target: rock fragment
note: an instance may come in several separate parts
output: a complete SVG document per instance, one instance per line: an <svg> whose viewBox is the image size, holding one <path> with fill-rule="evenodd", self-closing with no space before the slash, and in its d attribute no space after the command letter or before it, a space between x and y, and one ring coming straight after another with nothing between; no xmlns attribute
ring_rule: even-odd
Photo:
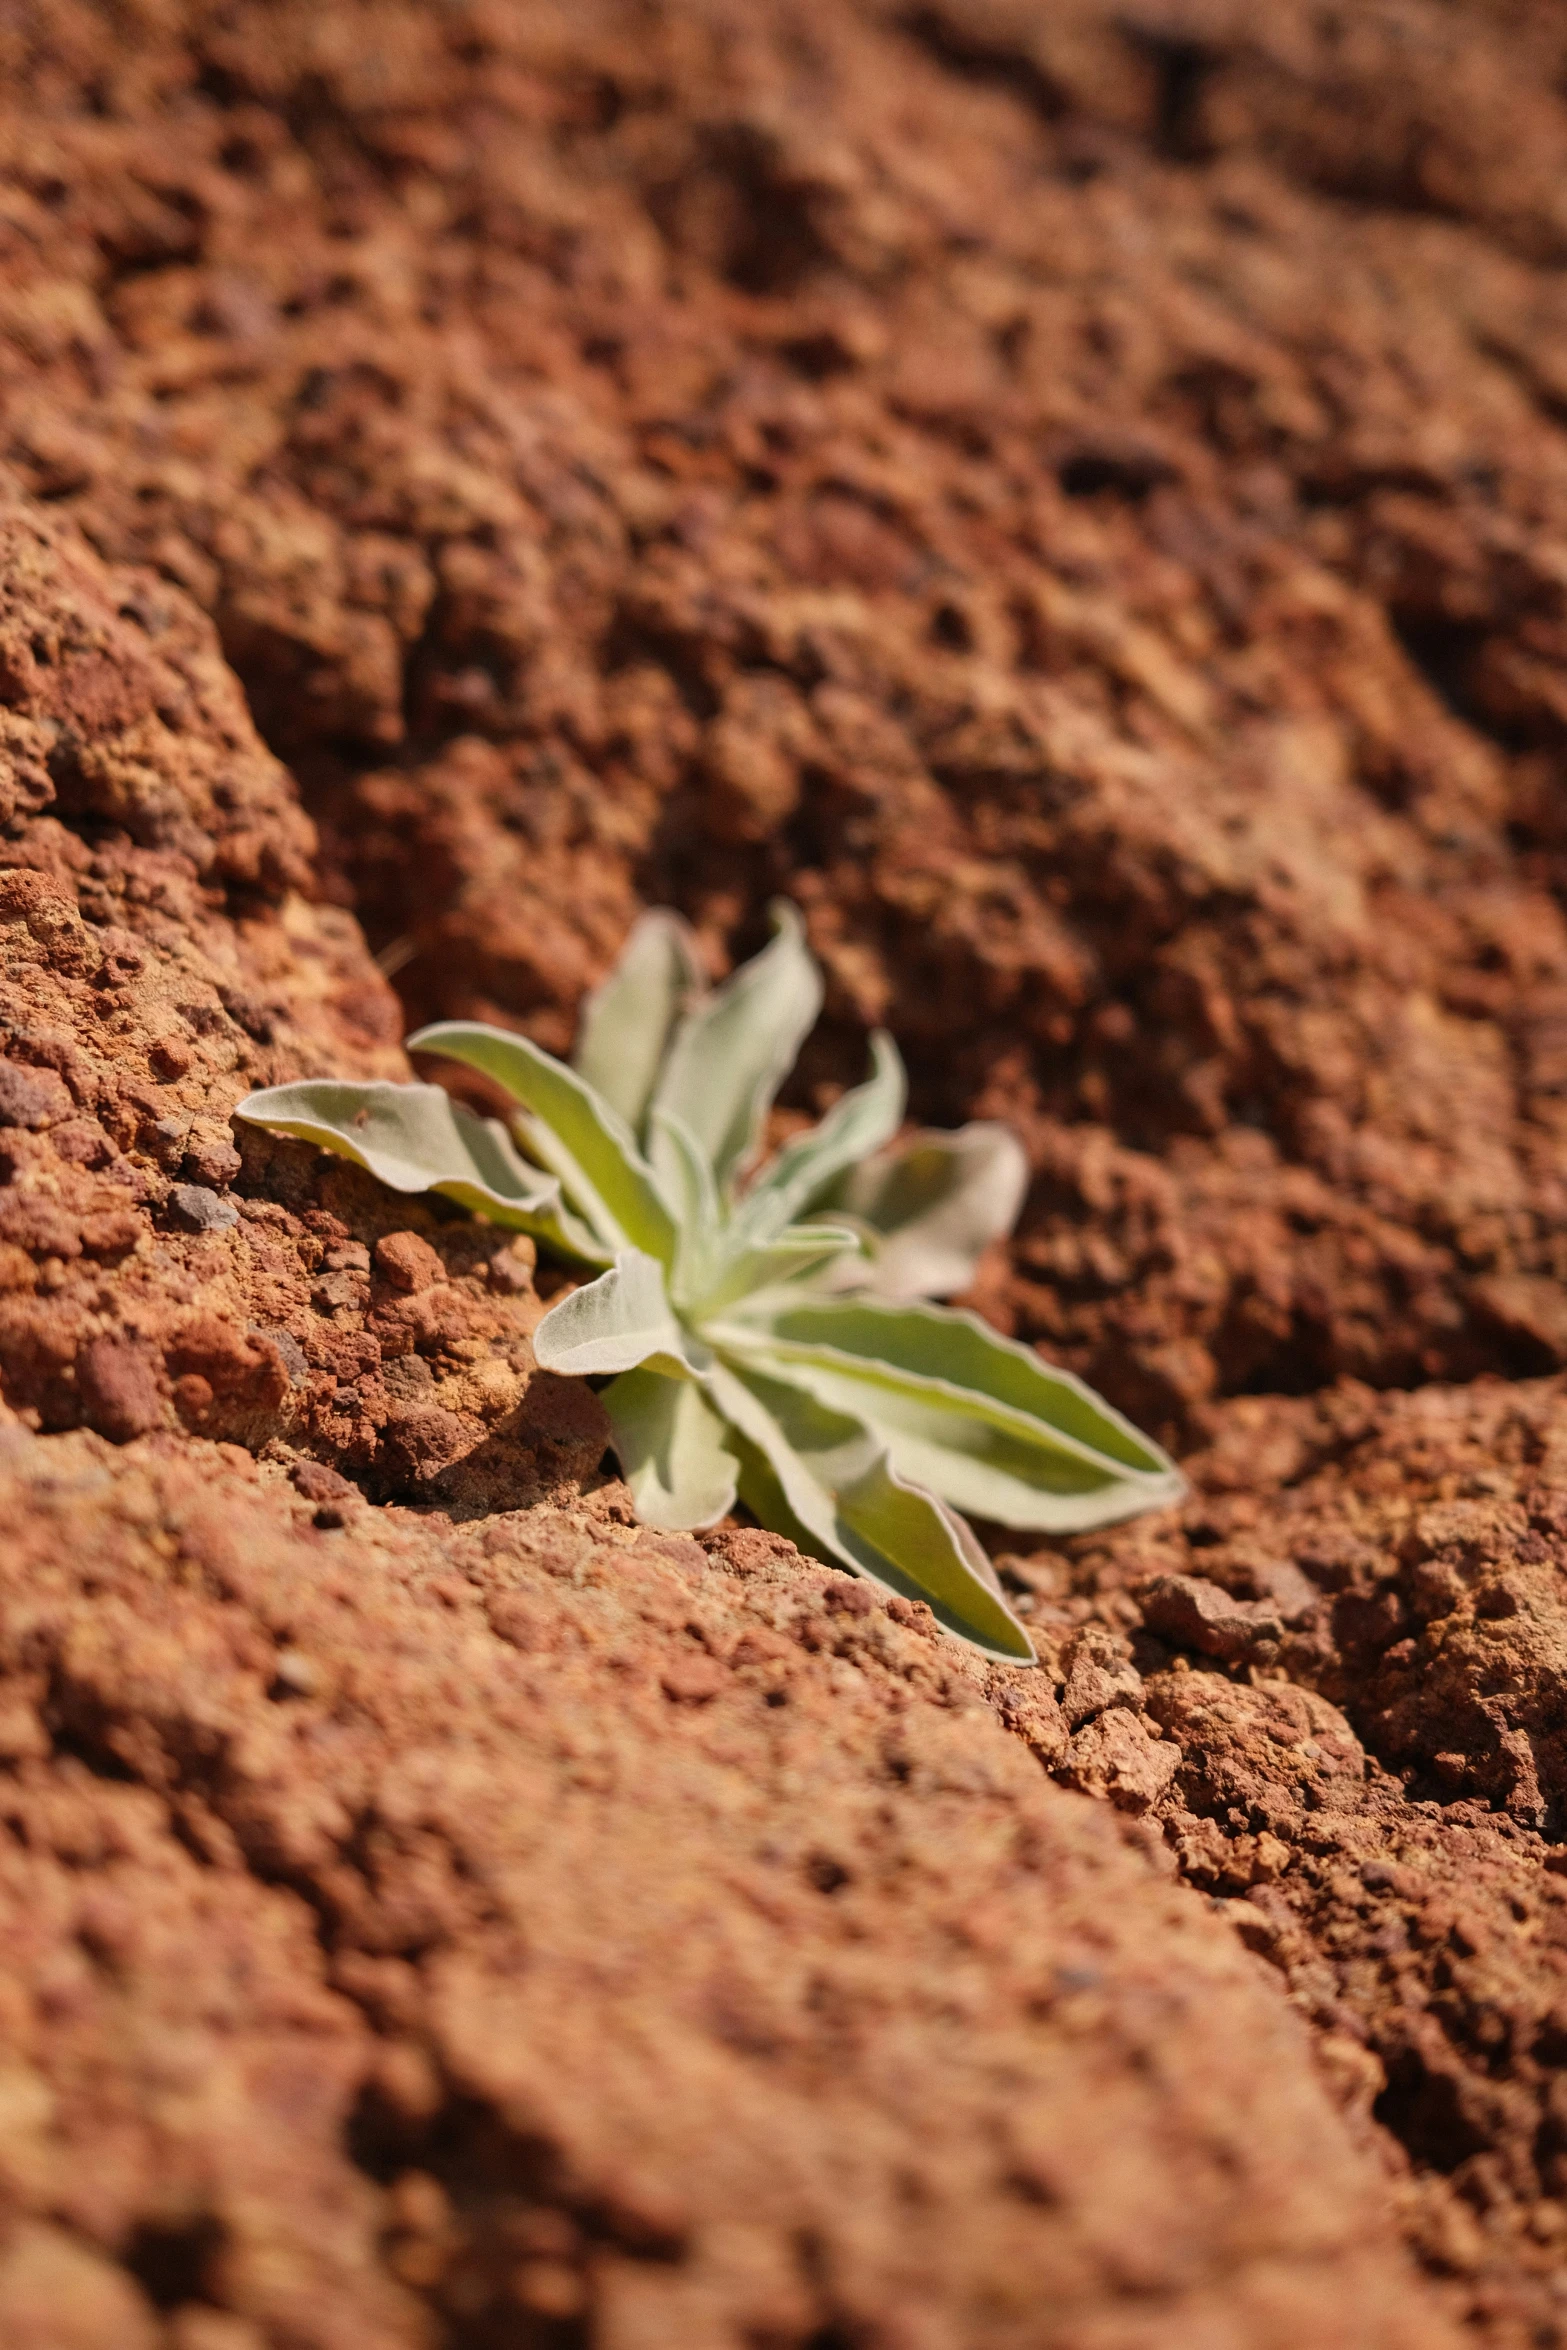
<svg viewBox="0 0 1567 2350"><path fill-rule="evenodd" d="M172 1187L169 1200L170 1213L186 1228L194 1232L214 1232L230 1229L239 1222L239 1211L235 1204L208 1187L194 1184L183 1184Z"/></svg>

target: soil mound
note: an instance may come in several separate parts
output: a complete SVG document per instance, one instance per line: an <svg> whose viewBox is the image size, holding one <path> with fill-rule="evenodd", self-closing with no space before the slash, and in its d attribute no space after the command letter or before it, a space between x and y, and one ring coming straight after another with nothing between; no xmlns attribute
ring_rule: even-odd
<svg viewBox="0 0 1567 2350"><path fill-rule="evenodd" d="M324 2350L335 2344L999 2348L1567 2341L1567 1402L1563 851L1567 27L1546 0L1071 4L621 0L99 7L43 0L0 27L0 1350L8 1550L0 1565L1 2331L31 2350ZM631 1525L590 1393L536 1374L531 1251L228 1122L245 1090L299 1074L402 1075L405 1018L481 1013L560 1047L640 903L678 903L718 970L755 946L777 891L800 903L831 988L796 1106L822 1109L885 1021L909 1058L921 1118L1011 1118L1035 1177L1017 1239L975 1301L1089 1376L1188 1457L1191 1504L1106 1538L1003 1559L1042 1642L1040 1674L982 1671L904 1610L742 1528L671 1544Z"/></svg>
<svg viewBox="0 0 1567 2350"><path fill-rule="evenodd" d="M283 1479L200 1447L174 1459L81 1437L22 1440L7 1452L5 1508L26 1535L8 1551L0 1618L7 1695L3 1979L13 2040L5 2171L22 2223L0 2268L8 2341L42 2260L59 2263L71 2296L27 2338L41 2343L362 2345L880 2341L916 2344L1431 2344L1448 2338L1393 2248L1386 2183L1335 2112L1298 2022L1226 1926L1114 1834L1114 1814L1057 1790L944 1637L757 1534L702 1547L561 1507L492 1515L465 1529L350 1502L327 1529ZM1028 1700L1023 1724L1054 1729L1049 1693Z"/></svg>

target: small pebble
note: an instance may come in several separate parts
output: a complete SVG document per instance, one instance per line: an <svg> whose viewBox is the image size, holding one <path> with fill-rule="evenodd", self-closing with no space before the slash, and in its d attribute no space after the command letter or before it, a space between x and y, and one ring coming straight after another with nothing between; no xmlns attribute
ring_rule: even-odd
<svg viewBox="0 0 1567 2350"><path fill-rule="evenodd" d="M195 1232L211 1232L233 1227L239 1220L239 1211L233 1203L204 1186L182 1184L173 1187L169 1199L170 1210L176 1221Z"/></svg>

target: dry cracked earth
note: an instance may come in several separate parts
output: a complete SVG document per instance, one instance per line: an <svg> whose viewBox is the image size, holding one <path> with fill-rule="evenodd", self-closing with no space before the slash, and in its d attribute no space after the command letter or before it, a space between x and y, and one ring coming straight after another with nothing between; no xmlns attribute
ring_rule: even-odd
<svg viewBox="0 0 1567 2350"><path fill-rule="evenodd" d="M1553 0L843 0L22 0L0 14L0 2325L7 2350L1564 2350L1567 2291L1567 20ZM929 1620L738 1522L693 1541L635 1525L589 1389L535 1373L529 1339L555 1278L528 1247L230 1122L242 1092L299 1074L399 1075L411 1019L481 1013L559 1048L641 904L679 904L718 973L757 944L775 893L802 906L830 997L788 1106L818 1112L859 1069L867 1023L897 1032L923 1120L1006 1116L1029 1146L1029 1202L971 1302L1095 1381L1182 1454L1189 1501L1109 1535L995 1553L1039 1640L1039 1672L981 1666Z"/></svg>

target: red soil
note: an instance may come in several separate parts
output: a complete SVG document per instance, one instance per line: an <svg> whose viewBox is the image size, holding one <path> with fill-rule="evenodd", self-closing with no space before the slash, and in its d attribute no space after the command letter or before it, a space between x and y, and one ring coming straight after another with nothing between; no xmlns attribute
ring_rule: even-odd
<svg viewBox="0 0 1567 2350"><path fill-rule="evenodd" d="M1567 2344L1567 1390L1567 936L1561 780L1567 640L1567 20L1545 2L962 1L804 11L774 0L86 7L42 0L0 28L0 1126L0 1345L13 1544L0 1567L0 2332L30 2350L1023 2345ZM868 1021L896 1030L924 1118L1010 1117L1035 1168L1020 1235L975 1296L1184 1449L1197 1496L1183 1512L1005 1564L1042 1639L1040 1675L981 1672L921 1622L751 1532L671 1545L631 1529L589 1393L532 1373L529 1253L227 1123L243 1090L295 1073L400 1074L404 1017L484 1012L559 1046L639 903L682 905L718 968L753 945L778 890L801 903L831 988L797 1106L857 1074Z"/></svg>

